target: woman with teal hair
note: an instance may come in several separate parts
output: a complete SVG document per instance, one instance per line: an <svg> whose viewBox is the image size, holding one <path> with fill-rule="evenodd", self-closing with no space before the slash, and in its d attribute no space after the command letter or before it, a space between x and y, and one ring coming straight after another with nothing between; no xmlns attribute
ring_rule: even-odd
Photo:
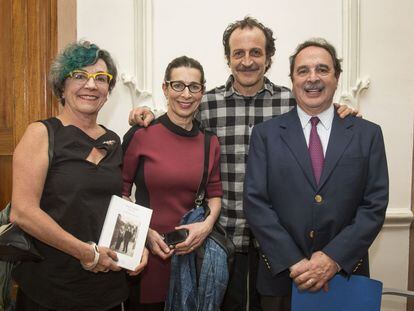
<svg viewBox="0 0 414 311"><path fill-rule="evenodd" d="M14 269L13 276L19 286L16 304L16 310L122 310L122 303L127 299L128 291L125 271L118 266L116 253L108 248L96 246L101 231L111 195L121 195L122 189L121 167L122 155L119 137L112 131L97 123L98 114L116 83L117 69L109 53L88 42L76 42L68 46L56 59L52 65L49 78L52 89L62 106L60 114L54 118L30 124L15 150L13 158L13 185L11 219L34 238L34 243L45 259L39 263L23 262ZM54 133L53 157L48 158L48 131L44 122L50 124ZM148 255L146 250L141 264L129 274L136 275L144 268Z"/></svg>

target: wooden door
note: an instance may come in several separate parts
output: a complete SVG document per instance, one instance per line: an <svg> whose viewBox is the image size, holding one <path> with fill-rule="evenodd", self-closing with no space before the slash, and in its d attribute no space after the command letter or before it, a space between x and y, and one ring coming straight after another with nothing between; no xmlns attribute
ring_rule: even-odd
<svg viewBox="0 0 414 311"><path fill-rule="evenodd" d="M47 74L50 63L56 54L57 48L57 0L0 0L0 145L0 208L4 207L5 203L11 199L12 156L13 151L29 123L41 119L54 115L57 111L57 102L53 99L50 89L47 84Z"/></svg>

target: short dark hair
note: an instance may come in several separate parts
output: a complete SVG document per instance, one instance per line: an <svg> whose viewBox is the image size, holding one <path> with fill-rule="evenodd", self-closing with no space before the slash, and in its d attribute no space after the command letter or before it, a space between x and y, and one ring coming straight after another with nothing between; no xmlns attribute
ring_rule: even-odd
<svg viewBox="0 0 414 311"><path fill-rule="evenodd" d="M296 57L305 48L313 46L322 48L326 50L330 55L332 59L336 78L338 79L342 71L341 64L341 59L337 58L337 53L335 47L323 38L312 38L298 45L296 49L294 54L290 56L289 61L290 59L290 77L293 81L293 76Z"/></svg>
<svg viewBox="0 0 414 311"><path fill-rule="evenodd" d="M49 83L55 96L59 99L62 105L65 104L63 96L65 81L71 71L95 64L100 58L104 61L107 67L108 71L113 77L109 85L109 91L110 93L116 84L117 74L117 69L114 61L109 53L105 50L101 49L95 44L91 43L88 41L78 41L70 44L58 55L52 63L49 75Z"/></svg>
<svg viewBox="0 0 414 311"><path fill-rule="evenodd" d="M164 80L165 81L169 81L171 78L171 73L173 69L182 67L193 68L199 70L201 74L201 79L200 83L204 85L205 84L205 80L204 71L202 65L196 60L192 58L185 56L181 56L172 60L168 65L165 71Z"/></svg>
<svg viewBox="0 0 414 311"><path fill-rule="evenodd" d="M272 58L276 51L275 46L275 39L273 36L273 31L269 28L265 26L256 19L248 16L247 15L244 19L236 21L228 25L223 34L223 43L225 55L227 59L228 64L230 64L230 46L229 42L231 34L238 28L243 29L247 27L251 29L255 27L259 28L264 34L266 39L265 48L266 57L267 65L265 69L265 73L271 66L272 62Z"/></svg>

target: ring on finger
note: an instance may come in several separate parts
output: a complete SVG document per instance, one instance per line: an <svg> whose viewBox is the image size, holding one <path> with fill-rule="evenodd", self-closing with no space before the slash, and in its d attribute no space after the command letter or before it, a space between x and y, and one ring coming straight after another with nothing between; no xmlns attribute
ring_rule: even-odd
<svg viewBox="0 0 414 311"><path fill-rule="evenodd" d="M306 282L311 286L314 284L314 283L313 279L310 279Z"/></svg>

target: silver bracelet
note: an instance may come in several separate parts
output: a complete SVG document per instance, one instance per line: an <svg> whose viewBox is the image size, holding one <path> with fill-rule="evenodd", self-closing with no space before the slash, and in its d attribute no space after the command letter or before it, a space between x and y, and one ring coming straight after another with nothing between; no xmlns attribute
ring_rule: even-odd
<svg viewBox="0 0 414 311"><path fill-rule="evenodd" d="M94 258L92 263L88 265L85 265L85 264L81 262L81 264L82 268L88 271L92 270L97 266L99 259L100 256L99 249L96 243L91 241L86 242L91 245L94 252Z"/></svg>

